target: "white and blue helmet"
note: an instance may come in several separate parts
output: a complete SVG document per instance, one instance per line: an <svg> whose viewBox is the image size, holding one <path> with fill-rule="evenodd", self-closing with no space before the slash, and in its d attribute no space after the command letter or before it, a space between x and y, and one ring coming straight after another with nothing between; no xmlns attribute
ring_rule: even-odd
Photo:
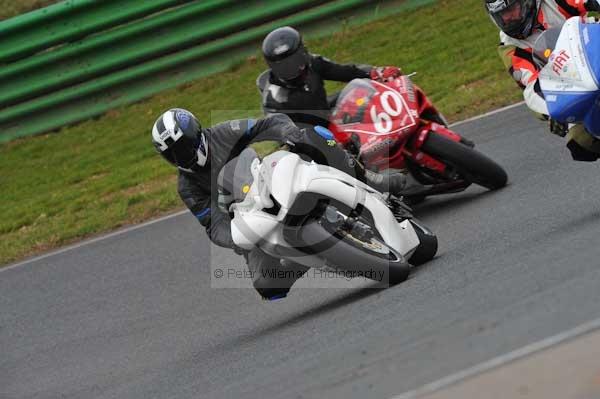
<svg viewBox="0 0 600 399"><path fill-rule="evenodd" d="M181 170L188 172L193 172L198 170L208 164L208 143L206 135L203 131L199 122L195 116L190 112L184 109L174 108L163 113L155 122L152 131L152 140L155 147L160 154L169 162Z"/></svg>

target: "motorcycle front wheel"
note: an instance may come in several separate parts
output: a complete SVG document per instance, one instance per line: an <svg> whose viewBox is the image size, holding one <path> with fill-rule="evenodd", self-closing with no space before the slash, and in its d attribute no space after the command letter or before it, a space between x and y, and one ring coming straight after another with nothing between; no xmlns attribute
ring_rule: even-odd
<svg viewBox="0 0 600 399"><path fill-rule="evenodd" d="M507 183L508 178L504 169L494 161L476 150L464 144L454 141L434 132L430 132L421 149L424 152L431 155L449 165L453 167L468 180L491 190L495 190L504 187Z"/></svg>
<svg viewBox="0 0 600 399"><path fill-rule="evenodd" d="M351 234L333 234L315 219L303 226L299 233L299 238L314 251L326 260L329 265L337 269L368 278L383 283L387 282L391 285L401 283L408 278L410 266L404 257L376 237L372 237L368 239L358 238Z"/></svg>
<svg viewBox="0 0 600 399"><path fill-rule="evenodd" d="M438 241L436 235L434 234L417 219L412 218L410 221L419 239L419 245L409 259L409 263L415 266L421 265L433 259L437 253L438 247Z"/></svg>

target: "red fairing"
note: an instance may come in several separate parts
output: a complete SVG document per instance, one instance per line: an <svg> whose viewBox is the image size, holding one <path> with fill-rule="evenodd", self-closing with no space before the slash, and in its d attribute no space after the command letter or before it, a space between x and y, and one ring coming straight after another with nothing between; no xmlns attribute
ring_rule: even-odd
<svg viewBox="0 0 600 399"><path fill-rule="evenodd" d="M447 138L457 142L460 142L462 138L459 134L456 133L444 126L437 123L429 122L421 127L417 140L414 147L415 149L419 149L427 138L427 134L432 131L444 136Z"/></svg>
<svg viewBox="0 0 600 399"><path fill-rule="evenodd" d="M414 85L407 76L400 76L385 83L365 79L356 79L349 83L341 93L330 120L330 129L343 147L359 146L360 159L370 168L382 170L387 168L402 169L406 167L406 158L409 157L422 166L442 173L445 169L445 164L419 151L429 131L433 130L455 141L460 141L461 137L445 127L422 118L428 115L438 115L437 111L421 89Z"/></svg>

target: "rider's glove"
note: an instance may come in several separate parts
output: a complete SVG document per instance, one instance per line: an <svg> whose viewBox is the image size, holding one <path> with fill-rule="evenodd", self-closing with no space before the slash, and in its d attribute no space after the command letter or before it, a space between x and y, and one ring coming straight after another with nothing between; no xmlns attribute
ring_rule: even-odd
<svg viewBox="0 0 600 399"><path fill-rule="evenodd" d="M565 137L568 132L569 128L567 123L563 123L555 120L554 119L550 119L550 123L549 125L551 133L561 137Z"/></svg>
<svg viewBox="0 0 600 399"><path fill-rule="evenodd" d="M233 195L223 188L219 186L218 191L218 202L217 200L219 210L220 210L224 213L229 213L229 207L233 201L234 200Z"/></svg>
<svg viewBox="0 0 600 399"><path fill-rule="evenodd" d="M371 70L370 74L370 78L377 81L384 82L391 80L402 75L402 72L400 68L392 66L388 66L384 67L375 67Z"/></svg>
<svg viewBox="0 0 600 399"><path fill-rule="evenodd" d="M232 248L234 252L238 255L245 256L243 257L247 258L249 251L246 250L235 245Z"/></svg>
<svg viewBox="0 0 600 399"><path fill-rule="evenodd" d="M585 7L587 11L600 11L600 2L599 4L598 0L587 0L585 4Z"/></svg>
<svg viewBox="0 0 600 399"><path fill-rule="evenodd" d="M365 180L368 185L383 193L384 192L388 192L394 194L399 192L405 188L407 180L405 175L402 173L388 173L382 174L370 171L371 170L365 170Z"/></svg>

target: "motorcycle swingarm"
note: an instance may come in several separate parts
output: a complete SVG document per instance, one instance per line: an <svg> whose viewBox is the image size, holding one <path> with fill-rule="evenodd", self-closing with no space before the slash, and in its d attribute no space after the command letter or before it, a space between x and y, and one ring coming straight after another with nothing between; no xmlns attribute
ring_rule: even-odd
<svg viewBox="0 0 600 399"><path fill-rule="evenodd" d="M462 192L472 184L464 180L457 180L453 181L419 187L414 190L407 193L403 193L404 196L428 196Z"/></svg>

